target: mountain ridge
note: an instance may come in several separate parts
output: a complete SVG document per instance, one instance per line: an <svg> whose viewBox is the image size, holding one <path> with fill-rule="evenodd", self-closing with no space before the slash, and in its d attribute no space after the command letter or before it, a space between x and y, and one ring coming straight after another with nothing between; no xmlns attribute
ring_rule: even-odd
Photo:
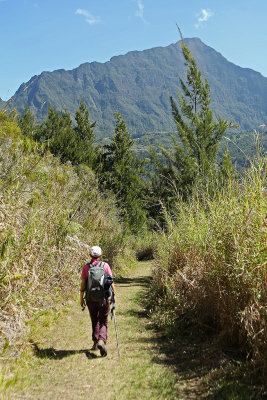
<svg viewBox="0 0 267 400"><path fill-rule="evenodd" d="M60 111L67 107L73 117L80 100L84 101L89 109L91 120L97 120L96 134L100 138L109 137L113 134L114 120L113 113L118 110L124 118L130 131L136 135L152 132L173 131L175 127L173 122L169 100L169 94L175 95L179 87L179 77L186 78L186 70L181 49L180 41L165 47L160 46L141 51L137 50L121 55L114 56L108 61L101 63L96 61L83 63L71 70L59 69L51 72L45 71L38 75L33 76L28 82L22 84L12 98L12 106L17 108L21 113L26 104L30 105L36 116L38 122L45 117L50 103ZM267 79L260 73L249 68L242 68L229 61L217 51L206 45L198 38L184 39L201 70L203 78L207 78L211 88L211 106L216 116L220 115L224 118L233 122L239 123L243 130L255 129L260 124L267 120Z"/></svg>
<svg viewBox="0 0 267 400"><path fill-rule="evenodd" d="M0 98L0 110L5 107L5 106L7 102L3 100Z"/></svg>

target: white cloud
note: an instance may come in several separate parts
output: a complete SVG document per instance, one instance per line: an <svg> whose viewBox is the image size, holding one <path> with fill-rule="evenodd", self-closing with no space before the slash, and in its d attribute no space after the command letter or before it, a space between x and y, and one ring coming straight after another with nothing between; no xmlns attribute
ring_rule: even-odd
<svg viewBox="0 0 267 400"><path fill-rule="evenodd" d="M87 23L89 23L91 25L98 23L101 21L100 18L93 15L88 11L83 9L77 9L75 13L76 14L78 14L84 16Z"/></svg>
<svg viewBox="0 0 267 400"><path fill-rule="evenodd" d="M198 28L211 17L215 14L210 10L208 9L201 9L201 13L197 15L198 17L198 21L196 25L195 23L195 27Z"/></svg>
<svg viewBox="0 0 267 400"><path fill-rule="evenodd" d="M142 0L137 0L137 3L138 9L135 14L138 17L144 22L146 22L145 18L144 17L144 6L142 2Z"/></svg>

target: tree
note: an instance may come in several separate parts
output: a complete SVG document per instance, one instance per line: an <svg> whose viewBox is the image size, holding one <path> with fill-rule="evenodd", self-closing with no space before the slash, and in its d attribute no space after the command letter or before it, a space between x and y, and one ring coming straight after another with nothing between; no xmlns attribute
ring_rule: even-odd
<svg viewBox="0 0 267 400"><path fill-rule="evenodd" d="M119 112L115 113L116 123L115 132L110 145L105 145L104 161L102 173L100 176L101 181L106 189L112 190L115 194L118 207L122 210L122 216L126 226L135 232L145 227L146 221L146 214L144 209L142 192L144 188L144 184L141 178L144 171L144 161L138 161L132 148L135 141L130 138L130 134L127 130L126 124Z"/></svg>
<svg viewBox="0 0 267 400"><path fill-rule="evenodd" d="M220 142L223 137L224 133L232 124L224 120L219 115L218 120L214 120L212 112L210 108L210 88L207 79L203 82L201 76L201 72L197 67L196 63L182 37L182 50L187 68L187 77L186 82L179 78L182 90L178 94L178 106L171 95L170 98L172 113L177 129L179 140L172 136L174 146L172 151L161 148L161 155L162 161L157 153L151 149L151 158L156 176L153 183L155 193L160 192L164 194L162 201L168 206L172 205L177 193L187 198L196 182L206 187L213 181L213 177L217 174L217 156Z"/></svg>
<svg viewBox="0 0 267 400"><path fill-rule="evenodd" d="M182 40L182 51L188 68L187 73L187 79L186 83L179 77L183 92L178 97L180 108L180 112L172 96L170 96L173 117L176 124L178 133L183 147L183 151L187 156L196 160L198 172L201 177L209 176L216 166L219 144L226 130L231 124L224 120L219 115L218 121L214 121L212 112L210 108L210 87L206 78L204 84L201 78L201 72L197 67L196 62L185 43Z"/></svg>
<svg viewBox="0 0 267 400"><path fill-rule="evenodd" d="M74 129L77 135L78 140L79 154L79 162L87 165L94 169L97 169L97 165L100 155L101 151L99 146L94 146L95 135L94 132L94 128L96 125L96 120L91 124L89 116L89 111L86 106L81 99L79 109L77 109L75 115L76 125Z"/></svg>
<svg viewBox="0 0 267 400"><path fill-rule="evenodd" d="M77 135L72 126L70 115L66 109L64 112L60 113L50 106L46 119L36 130L35 139L39 141L47 143L47 148L64 163L68 161L72 162L74 165L79 163L78 156L77 158L78 146Z"/></svg>
<svg viewBox="0 0 267 400"><path fill-rule="evenodd" d="M77 133L80 140L85 142L86 141L90 142L92 144L95 139L95 135L93 129L96 125L96 121L95 120L92 124L90 121L89 116L89 111L85 104L82 100L80 100L80 104L78 109L76 110L75 115L75 119L77 124L75 128L76 133Z"/></svg>
<svg viewBox="0 0 267 400"><path fill-rule="evenodd" d="M26 107L24 109L23 116L20 115L18 119L18 124L21 130L22 134L31 138L33 138L35 134L35 118L33 113L27 104Z"/></svg>
<svg viewBox="0 0 267 400"><path fill-rule="evenodd" d="M80 105L75 114L76 125L74 127L70 115L68 111L59 112L50 105L45 121L38 125L34 125L34 117L30 110L26 106L23 118L20 117L20 124L22 132L36 140L43 142L50 151L64 163L69 161L74 165L84 164L95 170L98 170L98 165L102 154L102 150L100 146L94 146L95 135L93 130L96 125L96 121L91 124L89 117L89 112L84 103L80 100Z"/></svg>

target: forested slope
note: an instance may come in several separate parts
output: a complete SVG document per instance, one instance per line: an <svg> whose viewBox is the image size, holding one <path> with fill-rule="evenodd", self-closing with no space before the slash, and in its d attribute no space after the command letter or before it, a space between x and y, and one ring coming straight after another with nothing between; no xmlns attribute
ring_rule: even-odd
<svg viewBox="0 0 267 400"><path fill-rule="evenodd" d="M31 107L38 121L43 120L51 103L59 112L67 108L73 117L80 100L84 101L90 111L93 120L97 120L96 134L97 138L110 137L114 126L113 114L116 110L121 113L132 133L137 136L152 133L157 136L159 131L161 137L175 128L170 111L169 94L175 95L179 84L178 75L184 78L186 69L183 59L180 42L165 47L158 47L142 51L133 51L121 56L117 56L105 63L92 62L83 64L72 70L67 71L62 69L51 72L43 72L39 75L34 76L29 82L22 84L12 99L11 106L22 112L26 104ZM211 87L212 103L212 108L216 115L220 114L224 118L240 124L241 130L256 129L258 125L265 122L267 117L267 79L259 73L249 69L239 67L228 61L219 53L207 46L199 38L185 39L204 76L208 79Z"/></svg>
<svg viewBox="0 0 267 400"><path fill-rule="evenodd" d="M0 98L0 109L2 109L5 105L7 103Z"/></svg>

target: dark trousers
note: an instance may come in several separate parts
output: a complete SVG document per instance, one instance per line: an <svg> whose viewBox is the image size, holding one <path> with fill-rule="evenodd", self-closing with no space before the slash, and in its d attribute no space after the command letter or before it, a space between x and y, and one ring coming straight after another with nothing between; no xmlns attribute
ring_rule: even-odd
<svg viewBox="0 0 267 400"><path fill-rule="evenodd" d="M108 318L110 308L110 304L108 299L105 299L102 305L97 302L87 302L88 307L92 325L92 340L94 341L103 340L105 344L107 340Z"/></svg>

